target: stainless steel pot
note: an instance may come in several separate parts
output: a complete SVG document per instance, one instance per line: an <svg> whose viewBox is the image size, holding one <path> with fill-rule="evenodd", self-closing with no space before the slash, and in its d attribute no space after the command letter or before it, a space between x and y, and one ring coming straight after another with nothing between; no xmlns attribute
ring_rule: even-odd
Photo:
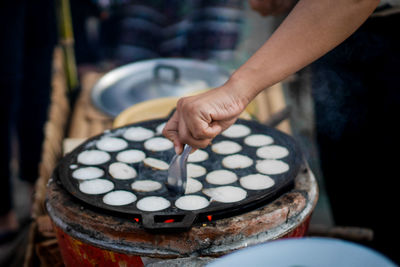
<svg viewBox="0 0 400 267"><path fill-rule="evenodd" d="M114 117L127 108L137 103L155 98L175 96L181 96L192 93L196 91L212 88L222 85L229 77L229 72L216 65L198 60L169 58L171 59L156 59L140 61L122 66L111 71L103 76L94 86L91 93L91 99L95 106L108 115Z"/></svg>

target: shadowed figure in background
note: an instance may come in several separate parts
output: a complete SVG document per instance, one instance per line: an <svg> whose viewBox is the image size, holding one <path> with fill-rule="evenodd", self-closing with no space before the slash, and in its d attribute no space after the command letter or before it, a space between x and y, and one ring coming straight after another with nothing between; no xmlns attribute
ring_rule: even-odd
<svg viewBox="0 0 400 267"><path fill-rule="evenodd" d="M85 0L71 0L71 8L73 19L75 41L75 48L78 65L97 63L103 63L112 64L113 67L141 60L164 57L180 57L202 59L230 60L234 57L235 49L238 45L242 29L244 1L238 0L224 0L220 1L200 0L170 0L166 1L154 0L119 0L111 1Z"/></svg>
<svg viewBox="0 0 400 267"><path fill-rule="evenodd" d="M399 113L400 99L400 36L396 29L400 24L400 0L386 5L383 0L375 11L359 29L344 42L311 65L312 88L316 123L316 135L320 158L322 172L331 206L335 224L345 226L368 227L374 231L374 239L369 245L398 261L396 247L388 245L397 224L393 212L397 190L393 183L393 179L397 174L396 159L391 152L399 147L398 135L393 127ZM274 15L289 11L296 2L295 0L281 1L259 0L261 1L251 1L253 8L263 15Z"/></svg>
<svg viewBox="0 0 400 267"><path fill-rule="evenodd" d="M2 127L0 138L0 183L0 244L10 240L19 232L21 222L17 220L27 218L17 218L13 201L10 164L14 142L18 148L18 176L23 180L29 182L32 193L34 184L38 176L38 167L41 156L42 144L44 136L44 125L47 118L47 112L50 101L51 83L51 68L53 49L56 42L55 9L53 1L47 0L33 1L17 0L15 1L1 1L0 6L0 56L1 60L0 69L0 98L2 102L0 109L0 120Z"/></svg>
<svg viewBox="0 0 400 267"><path fill-rule="evenodd" d="M372 247L386 254L399 262L398 249L390 244L396 235L395 230L398 224L394 210L396 206L398 191L394 181L398 176L397 157L395 152L400 147L398 134L395 129L398 119L400 103L400 36L396 28L400 27L400 8L394 13L383 14L395 8L381 6L375 12L354 34L338 47L311 65L313 97L316 117L316 131L322 172L336 225L366 227L374 231Z"/></svg>

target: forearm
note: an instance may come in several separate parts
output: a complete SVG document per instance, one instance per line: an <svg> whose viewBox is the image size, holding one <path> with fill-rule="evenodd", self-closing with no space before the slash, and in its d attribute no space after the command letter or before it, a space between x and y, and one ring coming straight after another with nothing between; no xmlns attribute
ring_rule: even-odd
<svg viewBox="0 0 400 267"><path fill-rule="evenodd" d="M244 64L234 73L228 82L232 88L236 88L234 93L246 103L250 102L256 95L264 89L284 79L319 58L339 44L352 34L368 17L378 5L379 0L300 0L287 17L274 33L262 47Z"/></svg>
<svg viewBox="0 0 400 267"><path fill-rule="evenodd" d="M363 23L376 7L379 0L300 0L282 24L262 47L244 64L232 75L225 85L196 96L183 98L179 100L176 111L163 130L163 134L174 142L176 152L181 153L184 143L196 148L206 147L216 135L233 124L239 115L250 101L262 90L278 82L312 62L326 53L347 38Z"/></svg>

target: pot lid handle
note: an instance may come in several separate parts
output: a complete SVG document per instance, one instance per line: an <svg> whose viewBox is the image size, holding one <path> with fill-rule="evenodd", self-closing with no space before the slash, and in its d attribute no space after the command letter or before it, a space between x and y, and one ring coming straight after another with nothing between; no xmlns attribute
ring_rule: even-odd
<svg viewBox="0 0 400 267"><path fill-rule="evenodd" d="M153 70L153 73L155 80L159 81L164 78L161 75L163 71L172 73L171 82L176 83L178 83L180 78L180 73L179 69L175 66L163 64L159 64L155 66Z"/></svg>

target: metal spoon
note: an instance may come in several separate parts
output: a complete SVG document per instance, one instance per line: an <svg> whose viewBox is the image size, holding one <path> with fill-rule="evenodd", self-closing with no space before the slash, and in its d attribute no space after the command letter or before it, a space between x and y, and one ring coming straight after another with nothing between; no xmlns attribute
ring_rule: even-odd
<svg viewBox="0 0 400 267"><path fill-rule="evenodd" d="M192 150L192 147L186 144L183 151L180 155L176 154L172 159L168 171L167 187L173 194L178 195L183 195L185 191L186 187L187 175L187 159L189 155Z"/></svg>

